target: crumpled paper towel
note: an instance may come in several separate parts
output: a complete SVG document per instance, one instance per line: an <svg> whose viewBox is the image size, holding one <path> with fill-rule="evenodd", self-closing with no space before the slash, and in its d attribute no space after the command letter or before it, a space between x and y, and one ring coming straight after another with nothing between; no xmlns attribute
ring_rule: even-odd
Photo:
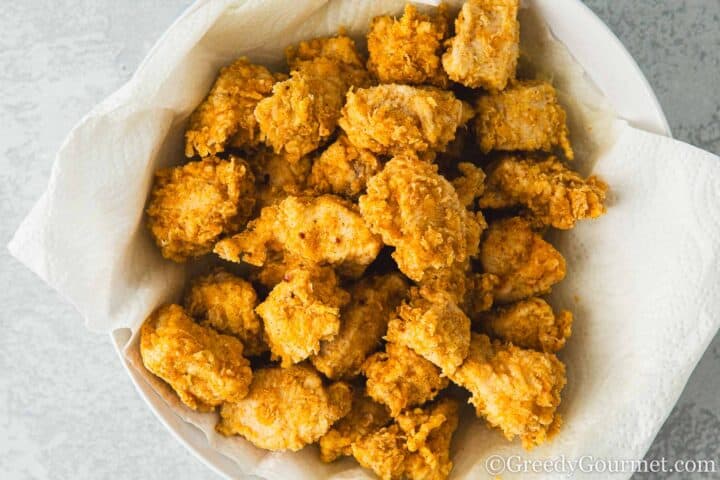
<svg viewBox="0 0 720 480"><path fill-rule="evenodd" d="M541 76L551 76L568 111L574 146L580 155L576 168L600 174L611 186L608 214L598 220L582 222L570 232L556 232L552 239L568 260L568 276L551 295L554 307L571 309L576 317L573 336L561 356L568 366L568 382L561 407L566 425L552 442L528 453L475 420L469 407L453 444L454 478L492 478L485 461L490 455L576 460L587 454L600 459L641 459L681 391L688 377L720 323L720 158L680 142L641 131L616 118L569 54L536 23L531 9L522 11L523 65ZM219 67L241 54L272 67L281 68L284 47L306 38L334 33L341 24L361 42L371 16L401 12L404 1L248 0L197 1L163 36L128 83L87 115L71 133L58 153L47 189L8 245L12 253L73 304L92 330L137 329L149 312L165 301L176 300L185 278L185 269L161 258L143 224L143 209L154 169L182 160L182 135L187 117L207 91ZM243 471L268 478L373 478L348 459L329 465L320 464L314 446L297 453L267 453L238 438L223 438L213 431L216 415L193 412L181 405L164 384L141 368L134 337L125 353L179 416L204 430L211 446L238 462ZM567 477L567 471L536 478ZM506 471L502 478L515 478Z"/></svg>

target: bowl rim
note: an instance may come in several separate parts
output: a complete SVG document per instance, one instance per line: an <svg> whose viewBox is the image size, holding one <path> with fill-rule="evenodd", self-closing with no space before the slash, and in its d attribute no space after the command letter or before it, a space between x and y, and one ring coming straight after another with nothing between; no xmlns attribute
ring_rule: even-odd
<svg viewBox="0 0 720 480"><path fill-rule="evenodd" d="M619 116L638 128L672 138L670 126L655 93L637 63L619 39L601 19L586 5L580 0L526 0L525 5L537 10L547 23L553 33L567 48L606 97ZM249 478L235 462L212 447L202 431L178 417L134 369L125 357L123 351L130 337L129 329L119 329L110 333L111 341L122 364L139 395L156 417L172 435L180 443L207 467L223 478ZM176 21L195 9L198 4L192 4ZM599 50L596 45L604 45ZM154 47L147 56L152 55Z"/></svg>

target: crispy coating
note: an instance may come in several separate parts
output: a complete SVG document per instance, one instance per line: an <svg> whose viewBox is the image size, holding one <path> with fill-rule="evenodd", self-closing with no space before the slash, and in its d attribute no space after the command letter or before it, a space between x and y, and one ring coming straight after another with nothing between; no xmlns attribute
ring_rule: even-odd
<svg viewBox="0 0 720 480"><path fill-rule="evenodd" d="M396 247L393 257L404 274L416 281L422 281L427 271L449 267L457 262L463 262L476 253L481 229L477 216L468 212L460 202L453 186L443 177L437 173L437 166L410 156L398 156L389 161L381 172L370 179L367 186L367 193L359 198L360 212L372 231L380 234L385 244Z"/></svg>
<svg viewBox="0 0 720 480"><path fill-rule="evenodd" d="M350 292L351 302L341 310L341 325L338 334L330 340L321 342L320 351L310 359L317 369L331 379L349 378L358 375L361 367L367 356L380 346L380 342L386 331L390 316L406 295L408 287L407 283L399 273L389 274L365 279L354 285Z"/></svg>
<svg viewBox="0 0 720 480"><path fill-rule="evenodd" d="M578 220L598 217L605 213L604 202L608 186L596 176L591 176L585 180L576 172L569 169L554 156L541 159L506 156L490 167L486 184L486 191L479 200L480 208L502 208L521 205L529 209L536 222L560 229L571 229Z"/></svg>
<svg viewBox="0 0 720 480"><path fill-rule="evenodd" d="M352 454L361 465L372 470L383 480L411 479L416 480L443 480L448 478L453 466L450 460L450 448L452 436L458 425L458 406L454 400L444 399L423 409L416 409L400 416L397 422L365 436L352 444Z"/></svg>
<svg viewBox="0 0 720 480"><path fill-rule="evenodd" d="M364 374L367 378L366 390L368 395L375 400L388 406L393 417L399 415L401 411L409 407L420 405L434 398L443 389L448 385L448 379L440 376L440 370L433 364L403 345L388 343L385 352L378 352L367 358L362 368Z"/></svg>
<svg viewBox="0 0 720 480"><path fill-rule="evenodd" d="M519 54L519 23L517 19L519 0L466 0L455 22L455 36L447 42L448 48L442 58L443 67L451 79L468 87L475 88L481 87L491 91L503 90L510 79L514 78Z"/></svg>
<svg viewBox="0 0 720 480"><path fill-rule="evenodd" d="M220 420L215 429L223 435L227 436L239 434L260 448L276 451L296 451L309 444L314 442L327 433L331 426L350 411L352 400L352 389L346 384L340 381L324 387L321 376L310 367L303 365L297 365L287 368L272 368L256 369L248 396L237 402L225 402L220 411Z"/></svg>
<svg viewBox="0 0 720 480"><path fill-rule="evenodd" d="M336 423L319 441L320 457L323 462L331 462L342 456L352 456L352 444L363 436L372 433L390 423L391 417L387 408L359 391L355 391L350 412Z"/></svg>
<svg viewBox="0 0 720 480"><path fill-rule="evenodd" d="M470 402L476 407L477 415L485 418L491 426L499 428L509 441L518 435L526 449L542 444L558 431L562 418L555 412L560 402L560 393L566 382L564 364L553 354L524 349L498 341L492 341L485 335L473 333L469 355L461 367L450 377L452 381L469 390L472 395Z"/></svg>
<svg viewBox="0 0 720 480"><path fill-rule="evenodd" d="M308 186L318 193L331 193L353 199L358 197L365 189L368 179L381 170L381 164L375 155L371 152L361 148L357 148L350 143L346 135L341 134L336 141L329 146L315 161L312 166L312 171L308 179Z"/></svg>
<svg viewBox="0 0 720 480"><path fill-rule="evenodd" d="M425 289L413 288L410 293L410 301L398 307L397 316L388 323L387 341L398 343L408 347L440 368L445 375L451 373L460 366L467 355L470 341L470 320L458 306L454 298L444 292L429 292Z"/></svg>
<svg viewBox="0 0 720 480"><path fill-rule="evenodd" d="M194 161L178 167L161 169L156 172L147 210L149 228L164 257L177 262L184 262L190 257L199 256L210 252L220 235L235 233L243 227L251 215L255 202L254 177L245 161L235 157L225 160L211 156L199 161Z"/></svg>
<svg viewBox="0 0 720 480"><path fill-rule="evenodd" d="M249 223L247 229L241 233L217 243L215 251L221 258L236 262L242 261L257 266L263 266L272 252L282 252L311 264L336 266L340 273L358 277L378 254L382 245L381 239L370 230L354 205L347 201L331 195L323 195L318 197L288 197L277 205L263 208L259 218Z"/></svg>
<svg viewBox="0 0 720 480"><path fill-rule="evenodd" d="M272 74L266 67L250 64L246 58L240 58L228 66L222 68L208 95L191 115L188 129L185 134L186 141L185 154L189 158L196 154L203 157L224 151L229 142L238 147L255 146L259 141L259 130L253 112L258 102L269 95L275 82L282 78L279 74Z"/></svg>
<svg viewBox="0 0 720 480"><path fill-rule="evenodd" d="M497 303L507 303L549 292L552 286L565 278L566 268L565 260L557 250L537 233L533 231L528 221L520 217L513 217L493 223L489 228L481 245L480 260L486 272L498 276L500 281L495 290L494 297Z"/></svg>
<svg viewBox="0 0 720 480"><path fill-rule="evenodd" d="M563 348L571 333L573 317L571 312L564 310L555 315L550 305L544 299L535 297L495 309L482 315L479 319L479 324L488 334L521 347L547 352L555 353Z"/></svg>
<svg viewBox="0 0 720 480"><path fill-rule="evenodd" d="M254 310L257 303L257 295L251 284L243 279L222 270L218 270L213 273L194 279L184 299L184 305L188 313L195 318L202 320L202 324L213 328L224 334L234 335L240 339L244 346L244 355L249 356L258 355L269 349L263 340L263 332L262 323Z"/></svg>
<svg viewBox="0 0 720 480"><path fill-rule="evenodd" d="M483 170L472 163L466 162L461 162L457 165L460 175L451 181L452 184L456 191L460 202L464 207L468 208L472 207L476 199L480 197L483 193L485 188L485 180L486 176Z"/></svg>
<svg viewBox="0 0 720 480"><path fill-rule="evenodd" d="M455 136L456 129L467 122L474 113L468 106L456 98L452 92L429 87L417 87L395 84L385 84L374 87L349 91L339 124L348 136L351 143L357 147L366 149L378 154L396 155L408 152L416 152L420 153L442 151Z"/></svg>
<svg viewBox="0 0 720 480"><path fill-rule="evenodd" d="M338 279L331 268L309 268L287 271L283 280L275 286L263 303L256 308L256 312L262 317L267 341L274 357L280 357L284 367L297 363L319 352L321 340L331 340L340 330L340 308L349 302L350 298L349 294L338 286Z"/></svg>
<svg viewBox="0 0 720 480"><path fill-rule="evenodd" d="M478 315L488 310L493 306L494 300L494 294L501 282L499 276L489 273L469 273L466 278L466 291L461 306L464 312L472 319L477 318Z"/></svg>
<svg viewBox="0 0 720 480"><path fill-rule="evenodd" d="M419 13L413 5L407 3L403 15L399 20L387 15L373 18L367 37L369 55L368 70L382 83L396 83L412 85L431 84L445 89L449 82L441 64L442 43L447 33L449 20L443 5L438 9L438 14L432 17Z"/></svg>
<svg viewBox="0 0 720 480"><path fill-rule="evenodd" d="M568 159L573 160L574 154L570 143L565 111L559 103L555 90L550 83L542 81L524 81L512 83L505 91L481 96L477 102L474 126L479 146L484 153L494 150L508 151L523 150L528 151L539 150L550 152L556 147L560 147Z"/></svg>
<svg viewBox="0 0 720 480"><path fill-rule="evenodd" d="M290 195L300 195L305 191L307 180L312 167L312 161L308 155L290 163L284 154L276 154L270 150L262 149L248 160L255 177L256 193L257 200L256 205L256 210L278 203Z"/></svg>
<svg viewBox="0 0 720 480"><path fill-rule="evenodd" d="M305 61L310 61L322 57L353 68L363 69L363 60L357 50L354 41L349 37L342 34L332 37L322 37L300 42L297 47L291 46L286 49L286 54L287 62L293 70Z"/></svg>
<svg viewBox="0 0 720 480"><path fill-rule="evenodd" d="M145 367L152 373L161 378L171 386L183 403L194 410L203 411L211 411L223 402L238 401L245 397L252 379L252 374L248 360L243 357L243 345L237 338L220 334L209 328L196 324L180 305L170 304L159 308L148 317L140 330L140 353Z"/></svg>

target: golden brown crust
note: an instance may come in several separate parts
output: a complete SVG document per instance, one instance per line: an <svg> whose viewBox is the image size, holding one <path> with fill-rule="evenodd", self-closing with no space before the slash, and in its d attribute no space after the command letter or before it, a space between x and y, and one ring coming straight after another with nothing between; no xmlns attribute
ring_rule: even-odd
<svg viewBox="0 0 720 480"><path fill-rule="evenodd" d="M140 352L144 365L150 372L166 381L175 391L183 403L194 410L211 411L223 402L240 400L246 396L252 377L252 373L248 362L243 356L243 345L236 337L218 334L212 329L196 324L178 304L163 305L150 315L143 325L140 332Z"/></svg>
<svg viewBox="0 0 720 480"><path fill-rule="evenodd" d="M248 161L255 177L256 192L257 200L255 210L259 211L263 207L274 205L291 195L300 195L305 192L307 180L312 167L311 157L307 156L290 162L285 154L277 154L268 149L261 149L248 159Z"/></svg>
<svg viewBox="0 0 720 480"><path fill-rule="evenodd" d="M215 429L224 436L241 435L258 447L275 451L291 450L296 451L309 444L314 442L327 433L333 423L347 414L350 410L352 399L352 390L346 383L338 382L325 387L320 376L312 368L305 365L297 365L287 368L268 368L256 370L248 395L242 400L232 403L224 403L220 411L220 420Z"/></svg>
<svg viewBox="0 0 720 480"><path fill-rule="evenodd" d="M483 193L485 188L485 180L486 176L483 170L470 162L461 162L456 165L460 175L452 180L451 182L457 193L460 203L467 208L472 208L476 199L480 197Z"/></svg>
<svg viewBox="0 0 720 480"><path fill-rule="evenodd" d="M476 407L477 415L485 418L491 426L499 428L509 441L519 435L525 448L530 449L545 442L559 429L561 419L556 410L560 402L560 393L566 382L564 364L553 354L524 349L497 341L492 342L486 335L473 333L469 355L461 367L450 376L451 380L472 392L471 403Z"/></svg>
<svg viewBox="0 0 720 480"><path fill-rule="evenodd" d="M162 169L156 172L147 210L149 228L164 257L177 262L184 262L190 257L199 256L210 252L218 238L223 235L235 233L243 227L251 215L255 202L254 178L246 162L236 157L224 160L211 156L199 161L194 161L178 167Z"/></svg>

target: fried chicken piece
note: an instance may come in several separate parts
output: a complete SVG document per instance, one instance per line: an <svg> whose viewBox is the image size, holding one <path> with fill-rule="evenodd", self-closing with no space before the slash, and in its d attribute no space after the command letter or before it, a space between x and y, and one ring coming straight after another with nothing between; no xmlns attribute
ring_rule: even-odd
<svg viewBox="0 0 720 480"><path fill-rule="evenodd" d="M530 211L534 220L544 225L550 225L559 229L571 229L576 221L589 218L596 218L605 213L604 203L608 186L596 176L591 176L585 180L576 172L569 169L554 156L541 159L506 156L490 167L485 192L479 200L480 208L503 208L520 205L527 207Z"/></svg>
<svg viewBox="0 0 720 480"><path fill-rule="evenodd" d="M240 58L228 66L222 68L208 95L191 115L188 129L185 134L186 141L185 154L189 158L196 154L203 157L224 151L227 144L231 141L236 147L255 146L259 141L259 130L253 112L258 102L270 94L273 86L282 76L272 73L263 66L253 65L245 58Z"/></svg>
<svg viewBox="0 0 720 480"><path fill-rule="evenodd" d="M283 280L275 286L263 303L257 306L256 311L263 319L266 338L273 356L281 358L283 367L297 363L319 352L321 340L329 340L339 333L340 325L340 308L349 302L350 298L349 294L338 286L338 280L333 270L328 268L308 268L288 271Z"/></svg>
<svg viewBox="0 0 720 480"><path fill-rule="evenodd" d="M344 382L337 382L325 387L319 373L307 365L295 365L287 368L271 367L256 370L248 395L240 401L224 403L220 411L220 420L215 429L222 435L229 436L239 434L258 447L274 451L296 451L325 435L334 423L350 411L352 400L352 389Z"/></svg>
<svg viewBox="0 0 720 480"><path fill-rule="evenodd" d="M523 81L513 83L504 91L479 97L476 107L477 112L474 122L476 137L481 150L485 153L495 150L508 151L523 150L528 151L539 150L550 152L557 146L561 147L567 158L571 160L575 157L570 143L565 111L559 102L554 88L550 83L542 81Z"/></svg>
<svg viewBox="0 0 720 480"><path fill-rule="evenodd" d="M510 79L514 78L519 54L519 23L517 19L519 0L466 0L455 22L455 36L447 41L448 48L442 58L442 64L450 79L471 88L481 87L491 91L503 90Z"/></svg>
<svg viewBox="0 0 720 480"><path fill-rule="evenodd" d="M468 106L456 98L452 92L429 87L417 87L394 84L385 84L374 87L349 91L339 124L347 135L351 143L357 147L366 149L378 154L396 155L408 152L422 153L443 151L449 142L454 139L457 127L466 123L474 113Z"/></svg>
<svg viewBox="0 0 720 480"><path fill-rule="evenodd" d="M199 256L210 252L220 235L235 233L243 227L251 215L255 203L254 178L246 162L236 157L224 160L211 156L199 161L194 161L178 167L161 169L156 172L147 210L149 228L164 257L177 262L184 262L190 257Z"/></svg>
<svg viewBox="0 0 720 480"><path fill-rule="evenodd" d="M290 195L301 195L305 190L308 177L312 167L312 161L308 155L290 163L284 154L277 154L269 150L262 149L248 161L254 174L257 194L256 210L278 203Z"/></svg>
<svg viewBox="0 0 720 480"><path fill-rule="evenodd" d="M249 386L253 377L248 360L243 357L243 345L236 337L220 334L209 328L196 324L180 305L170 304L158 308L150 315L141 328L140 335L140 352L143 363L150 372L167 382L178 395L181 401L191 409L206 412L211 411L223 402L239 401L247 395Z"/></svg>
<svg viewBox="0 0 720 480"><path fill-rule="evenodd" d="M244 346L244 355L249 356L259 355L269 349L263 340L263 332L262 323L254 310L257 303L257 295L251 284L241 278L221 270L217 270L213 273L194 279L184 299L185 308L190 315L202 321L202 325L210 327L224 334L233 335L240 339Z"/></svg>
<svg viewBox="0 0 720 480"><path fill-rule="evenodd" d="M277 205L263 208L260 217L249 223L245 231L217 243L214 251L223 259L235 262L243 261L256 266L263 266L272 252L282 252L286 255L295 257L309 264L337 266L341 274L358 277L378 254L382 246L381 239L370 230L354 205L333 195L323 195L318 197L288 197Z"/></svg>
<svg viewBox="0 0 720 480"><path fill-rule="evenodd" d="M443 389L449 384L447 378L441 377L439 368L403 345L388 343L385 352L378 352L367 358L362 367L363 373L367 378L366 390L368 395L375 400L388 406L393 417L399 415L401 411L409 407L420 405L434 398Z"/></svg>
<svg viewBox="0 0 720 480"><path fill-rule="evenodd" d="M341 134L336 141L329 146L315 161L312 166L312 171L308 179L308 186L318 193L331 193L353 199L358 197L365 189L368 179L381 170L381 165L376 156L370 151L353 146L349 141L346 135Z"/></svg>
<svg viewBox="0 0 720 480"><path fill-rule="evenodd" d="M473 333L469 355L461 367L449 377L452 381L469 390L472 395L470 402L476 407L477 415L485 418L491 426L499 428L509 441L518 435L527 450L543 443L559 430L561 419L556 410L560 402L560 393L566 382L564 364L553 354L524 349L496 340L492 341L485 335Z"/></svg>
<svg viewBox="0 0 720 480"><path fill-rule="evenodd" d="M360 438L377 430L390 423L391 419L388 409L383 405L376 402L361 392L355 392L350 412L336 423L319 441L320 457L323 462L331 462L342 456L348 456L352 455L351 445Z"/></svg>
<svg viewBox="0 0 720 480"><path fill-rule="evenodd" d="M470 320L458 306L453 298L445 292L430 292L424 289L412 288L410 295L410 301L398 307L397 316L388 323L387 341L398 343L408 347L440 368L445 375L451 373L460 366L467 355L470 341Z"/></svg>
<svg viewBox="0 0 720 480"><path fill-rule="evenodd" d="M464 207L468 208L472 207L476 199L480 197L483 193L485 188L485 180L486 176L483 170L472 163L466 162L461 162L457 165L460 175L451 181L452 184L456 191L460 202Z"/></svg>
<svg viewBox="0 0 720 480"><path fill-rule="evenodd" d="M480 259L485 272L496 275L501 280L494 293L495 302L508 303L549 292L552 286L565 278L566 268L565 260L557 250L537 233L533 231L528 221L520 217L512 217L491 224L481 245Z"/></svg>
<svg viewBox="0 0 720 480"><path fill-rule="evenodd" d="M534 297L495 309L480 316L478 323L488 334L521 347L547 352L554 353L562 349L570 336L573 317L571 312L564 310L555 315L550 305L544 299Z"/></svg>
<svg viewBox="0 0 720 480"><path fill-rule="evenodd" d="M362 364L370 353L377 349L387 329L387 324L391 315L407 293L408 285L399 272L385 275L367 278L354 285L350 291L351 302L341 310L341 325L338 334L330 340L321 342L319 353L311 357L311 361L316 368L330 379L349 378L359 374Z"/></svg>
<svg viewBox="0 0 720 480"><path fill-rule="evenodd" d="M448 478L453 466L450 457L450 448L452 436L458 425L458 407L454 400L445 399L423 409L416 409L400 416L397 422L367 435L352 443L352 454L362 466L370 469L383 480L411 479L416 480L442 480Z"/></svg>
<svg viewBox="0 0 720 480"><path fill-rule="evenodd" d="M297 47L291 46L286 49L286 57L291 69L295 69L305 61L311 61L321 57L349 67L364 70L364 62L356 48L354 40L343 34L332 37L323 37L300 42Z"/></svg>
<svg viewBox="0 0 720 480"><path fill-rule="evenodd" d="M373 18L367 37L369 55L368 70L382 83L395 83L412 85L431 84L441 88L446 88L449 82L446 74L442 68L440 57L442 53L442 43L447 33L449 20L446 15L446 10L442 4L435 17L418 13L414 5L406 4L403 16L399 20L387 15Z"/></svg>
<svg viewBox="0 0 720 480"><path fill-rule="evenodd" d="M463 262L476 253L481 229L477 216L468 212L460 202L453 186L443 177L437 173L437 166L410 156L398 156L389 161L381 172L368 180L367 193L359 198L360 212L372 231L380 234L385 244L396 247L393 257L404 274L416 281L422 281L428 270L446 268L457 262Z"/></svg>
<svg viewBox="0 0 720 480"><path fill-rule="evenodd" d="M460 307L472 319L492 308L494 301L494 293L501 282L499 276L489 273L469 273L466 278L466 292Z"/></svg>

